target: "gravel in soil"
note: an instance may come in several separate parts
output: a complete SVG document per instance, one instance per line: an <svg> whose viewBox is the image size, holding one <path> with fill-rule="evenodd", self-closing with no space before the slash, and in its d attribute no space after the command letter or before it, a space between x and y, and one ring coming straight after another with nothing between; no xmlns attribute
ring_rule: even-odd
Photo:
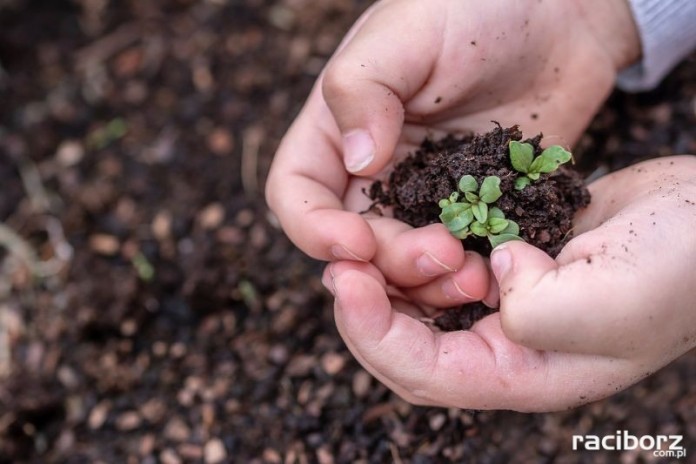
<svg viewBox="0 0 696 464"><path fill-rule="evenodd" d="M570 450L572 434L610 435L623 428L634 434L683 434L688 451L696 449L696 360L693 352L611 399L563 412L544 415L417 408L403 403L358 366L335 331L330 300L319 282L320 266L299 253L284 237L261 200L263 180L278 141L297 112L317 74L351 23L370 2L339 0L311 2L255 0L226 1L156 0L145 2L16 0L0 2L0 222L3 234L0 249L0 463L369 462L655 462L650 455L633 451L580 453ZM617 169L649 156L696 151L696 62L692 58L656 91L638 96L616 93L598 116L577 149L584 171Z"/></svg>

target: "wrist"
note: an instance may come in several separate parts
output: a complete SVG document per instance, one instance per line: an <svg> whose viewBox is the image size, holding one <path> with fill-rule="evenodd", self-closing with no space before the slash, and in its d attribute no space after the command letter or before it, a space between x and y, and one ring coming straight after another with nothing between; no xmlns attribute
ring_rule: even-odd
<svg viewBox="0 0 696 464"><path fill-rule="evenodd" d="M635 63L641 58L641 43L638 28L634 19L628 0L576 0L576 4L582 21L584 21L597 41L607 52L617 73Z"/></svg>

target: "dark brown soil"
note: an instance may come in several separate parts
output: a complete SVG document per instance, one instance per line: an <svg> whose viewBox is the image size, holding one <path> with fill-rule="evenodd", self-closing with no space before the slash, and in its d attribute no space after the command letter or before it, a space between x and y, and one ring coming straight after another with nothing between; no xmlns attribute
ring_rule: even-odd
<svg viewBox="0 0 696 464"><path fill-rule="evenodd" d="M365 372L351 356L334 327L331 299L320 283L321 266L298 252L283 235L262 201L263 180L278 142L299 109L318 74L348 28L370 1L172 0L130 1L2 0L0 8L0 224L16 232L45 261L69 244L73 255L60 253L62 266L34 279L14 257L16 245L0 244L0 463L311 463L538 463L655 462L653 456L632 451L573 452L572 434L682 434L690 457L696 450L696 352L689 353L660 372L609 399L569 411L549 414L447 410L408 406ZM614 94L578 145L583 172L611 171L652 156L696 152L696 60L691 59L655 91L644 95ZM153 275L144 272L142 256L154 267ZM127 126L125 135L117 131L119 118Z"/></svg>
<svg viewBox="0 0 696 464"><path fill-rule="evenodd" d="M463 175L472 175L480 184L487 175L500 177L503 196L494 204L504 212L506 218L515 221L520 227L520 235L525 241L546 251L555 257L572 235L572 222L575 212L589 204L590 195L578 173L563 166L521 190L515 190L514 183L519 174L511 166L508 145L511 140L522 141L523 135L517 126L506 128L498 126L488 133L457 138L451 136L438 141L425 140L419 150L396 165L385 186L378 180L372 185L369 194L378 206L393 207L393 216L415 227L440 222L438 200L449 197L452 192L457 190L457 183ZM489 255L491 250L489 241L472 235L463 240L465 248ZM542 135L523 140L533 146L537 157L542 151L540 144Z"/></svg>
<svg viewBox="0 0 696 464"><path fill-rule="evenodd" d="M452 308L445 311L439 316L434 319L434 325L442 331L448 331L467 330L473 326L477 321L497 311L495 308L491 308L480 302L475 302L456 308Z"/></svg>

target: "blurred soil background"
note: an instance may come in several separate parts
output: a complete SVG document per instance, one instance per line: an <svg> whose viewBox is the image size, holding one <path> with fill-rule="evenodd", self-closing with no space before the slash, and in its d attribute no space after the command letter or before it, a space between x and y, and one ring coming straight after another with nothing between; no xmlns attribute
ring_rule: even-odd
<svg viewBox="0 0 696 464"><path fill-rule="evenodd" d="M657 462L649 455L633 451L582 454L571 450L572 434L682 434L692 460L696 447L696 353L691 353L634 387L607 400L562 413L528 414L466 411L413 407L397 399L356 364L335 331L330 300L318 281L322 266L301 255L285 238L262 201L263 182L277 143L300 107L318 73L354 19L372 2L357 0L0 0L0 463L349 463L354 462L605 463ZM651 156L696 151L696 59L685 62L659 89L644 95L614 94L579 145L583 170L607 172Z"/></svg>

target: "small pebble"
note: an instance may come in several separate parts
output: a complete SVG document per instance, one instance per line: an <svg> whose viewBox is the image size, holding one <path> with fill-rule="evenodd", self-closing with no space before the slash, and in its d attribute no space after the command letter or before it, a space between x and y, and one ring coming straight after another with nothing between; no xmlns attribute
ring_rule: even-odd
<svg viewBox="0 0 696 464"><path fill-rule="evenodd" d="M439 413L429 418L429 421L430 429L434 431L438 431L442 428L445 423L447 418L445 414Z"/></svg>
<svg viewBox="0 0 696 464"><path fill-rule="evenodd" d="M169 448L167 448L160 453L159 457L162 464L181 464L182 461L175 451Z"/></svg>
<svg viewBox="0 0 696 464"><path fill-rule="evenodd" d="M205 444L204 453L204 459L206 464L217 464L223 462L227 457L227 453L223 443L220 439L215 438L210 440Z"/></svg>
<svg viewBox="0 0 696 464"><path fill-rule="evenodd" d="M88 425L90 429L95 430L101 428L107 418L109 412L111 408L110 402L106 401L102 401L95 406L91 411L88 418Z"/></svg>
<svg viewBox="0 0 696 464"><path fill-rule="evenodd" d="M204 208L198 215L198 219L199 223L203 229L208 230L216 229L221 225L225 218L225 210L221 203L212 203Z"/></svg>
<svg viewBox="0 0 696 464"><path fill-rule="evenodd" d="M99 254L107 256L113 256L119 251L120 245L118 238L114 236L105 234L92 234L89 239L89 246L91 250Z"/></svg>
<svg viewBox="0 0 696 464"><path fill-rule="evenodd" d="M325 354L321 358L321 365L323 370L329 375L333 376L342 370L345 365L346 361L345 357L337 353L330 352Z"/></svg>
<svg viewBox="0 0 696 464"><path fill-rule="evenodd" d="M165 427L164 432L164 436L165 438L174 442L181 442L185 441L189 439L191 433L189 428L185 422L181 419L175 417L169 421Z"/></svg>
<svg viewBox="0 0 696 464"><path fill-rule="evenodd" d="M216 128L207 136L207 145L211 152L219 156L223 156L231 154L234 147L234 140L231 133L227 129L221 128Z"/></svg>
<svg viewBox="0 0 696 464"><path fill-rule="evenodd" d="M116 428L121 431L130 431L135 429L139 427L142 421L140 415L135 411L130 411L120 414L116 421Z"/></svg>
<svg viewBox="0 0 696 464"><path fill-rule="evenodd" d="M361 398L367 395L370 389L372 381L372 377L367 371L361 370L354 375L352 385L352 390L356 397Z"/></svg>
<svg viewBox="0 0 696 464"><path fill-rule="evenodd" d="M56 152L56 160L64 167L70 167L79 163L84 158L84 148L80 142L73 140L66 140L61 143Z"/></svg>

